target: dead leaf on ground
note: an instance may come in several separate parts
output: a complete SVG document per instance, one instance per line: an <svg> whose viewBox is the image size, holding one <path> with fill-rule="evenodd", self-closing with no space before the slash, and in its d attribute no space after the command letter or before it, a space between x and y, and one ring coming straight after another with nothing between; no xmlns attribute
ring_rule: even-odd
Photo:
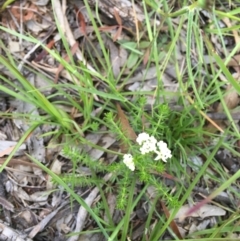
<svg viewBox="0 0 240 241"><path fill-rule="evenodd" d="M239 67L240 63L240 54L236 54L238 55L235 55L231 58L229 62L227 62L227 66L235 67Z"/></svg>
<svg viewBox="0 0 240 241"><path fill-rule="evenodd" d="M3 140L5 141L0 141L0 157L2 157L6 155L9 155L15 147L17 144L17 142L13 141L7 141ZM24 144L22 144L14 155L16 156L20 155L24 154L23 153L26 149L26 145Z"/></svg>
<svg viewBox="0 0 240 241"><path fill-rule="evenodd" d="M225 101L226 107L230 110L232 110L238 106L239 102L239 96L237 92L233 87L233 86L229 84L226 89L226 94L223 99L224 103ZM214 120L214 124L210 122L206 127L205 129L210 132L214 133L218 130L219 130L216 126L220 127L223 131L226 127L226 125L224 121L220 120ZM223 104L220 102L217 107L216 110L217 113L220 112L224 111Z"/></svg>
<svg viewBox="0 0 240 241"><path fill-rule="evenodd" d="M28 21L34 18L35 15L37 11L37 7L33 4L32 3L29 5L24 6L24 9L19 3L15 3L11 6L10 10L13 16L19 21Z"/></svg>
<svg viewBox="0 0 240 241"><path fill-rule="evenodd" d="M193 212L190 212L188 211L194 208L189 205L185 205L181 207L175 217L175 219L179 219L182 220L186 218L187 217L197 217L204 218L214 216L223 216L226 214L226 210L223 209L217 206L208 204L201 205L198 209ZM200 203L197 203L194 207L198 205Z"/></svg>
<svg viewBox="0 0 240 241"><path fill-rule="evenodd" d="M175 234L180 240L183 239L183 238L179 230L177 225L173 219L170 224L170 226L172 230ZM169 211L164 203L165 202L160 201L162 207L164 212L167 219L169 219L170 215Z"/></svg>
<svg viewBox="0 0 240 241"><path fill-rule="evenodd" d="M232 85L228 85L226 90L226 94L223 99L225 103L229 110L234 109L239 103L239 97L238 93ZM222 103L220 103L217 108L217 112L219 112L223 110L223 108Z"/></svg>
<svg viewBox="0 0 240 241"><path fill-rule="evenodd" d="M135 132L130 125L129 121L122 109L118 102L117 104L116 102L117 112L117 121L121 122L120 123L121 128L124 134L129 140L134 141L136 140L137 136ZM126 145L122 144L121 143L120 147L123 153L126 153L128 151L128 147Z"/></svg>
<svg viewBox="0 0 240 241"><path fill-rule="evenodd" d="M0 205L4 206L2 207L12 212L14 212L14 208L13 204L8 201L8 200L3 197L0 197Z"/></svg>
<svg viewBox="0 0 240 241"><path fill-rule="evenodd" d="M128 53L126 50L127 49L117 47L117 45L110 39L105 37L103 37L103 38L105 42L106 47L108 48L110 52L110 56L112 65L112 69L114 77L117 78L119 75L121 71L121 67L125 65L129 54Z"/></svg>

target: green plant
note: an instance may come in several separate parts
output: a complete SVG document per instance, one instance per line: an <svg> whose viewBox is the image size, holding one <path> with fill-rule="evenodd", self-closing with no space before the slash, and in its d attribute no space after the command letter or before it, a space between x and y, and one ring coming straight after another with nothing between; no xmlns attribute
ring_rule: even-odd
<svg viewBox="0 0 240 241"><path fill-rule="evenodd" d="M239 140L239 130L224 99L224 84L218 80L221 75L225 76L235 91L240 92L239 84L234 78L226 65L239 49L240 43L229 51L224 44L224 36L232 35L231 31L238 30L239 24L220 28L218 21L226 18L239 23L239 8L226 12L221 8L217 9L206 1L141 1L145 16L144 29L135 39L117 41L120 47L130 51L130 56L117 77L114 77L111 60L99 27L102 23L96 21L87 0L84 1L102 53L97 62L92 55L88 56L97 71L90 70L83 63L75 61L71 53L71 49L58 21L55 20L65 51L71 59L68 63L58 51L49 49L33 37L21 34L0 25L0 30L30 43L37 44L62 65L72 78L68 82L55 84L45 76L50 88L56 89L56 95L44 96L41 91L30 84L17 68L17 61L2 43L3 53L7 58L1 56L0 61L14 76L21 85L17 85L1 75L3 82L18 90L14 91L1 84L0 90L22 101L30 102L44 113L36 119L26 116L12 114L13 118L28 118L30 126L0 169L4 169L14 153L35 129L44 124L58 125L58 132L48 133L63 137L63 153L72 161L72 173L57 176L37 160L33 160L82 205L86 208L99 227L97 231L102 232L108 240L125 240L131 235L132 225L129 218L136 205L144 199L152 204L145 226L149 234L143 235L142 240L158 240L165 233L178 210L191 195L192 190L204 175L221 186L209 197L215 196L221 191L229 187L229 192L238 195L230 186L239 178L239 172L231 177L214 158L219 148L225 148L236 157L240 157L235 143ZM122 121L116 121L115 100L124 108L130 127L138 134L144 132L158 140L153 146L162 139L172 152L164 155L161 150L153 149L144 152L144 143L136 143L122 130ZM126 91L125 84L131 76L147 60L144 66L147 71L152 65L156 66L156 75L157 83L154 91ZM213 133L205 128L207 122L204 113L216 102L221 102L225 114L230 122L229 126L223 133ZM110 133L116 137L118 146L124 146L124 152L120 153L116 150L105 149L99 144L95 144L85 138L85 133L100 133L103 126L105 133ZM74 191L76 186L99 187L102 205L90 209ZM213 230L199 232L195 235L202 235L204 241L222 237L221 233L236 230L233 223L239 217L234 215ZM117 195L117 207L126 211L117 226L113 223L105 195L110 192ZM175 79L181 89L177 92L166 91L163 82L163 74L170 63L175 69ZM93 160L84 149L78 151L81 144L119 157L112 163L108 163L105 159ZM206 160L194 177L190 176L186 171L191 156L201 156ZM178 179L174 191L164 185L159 177L165 173ZM159 199L167 204L167 208L173 208L170 218L166 219L156 208ZM226 57L225 61L216 51L211 39L212 34L218 35ZM77 120L59 108L58 104L72 106L82 116ZM154 201L148 199L144 192L151 185L155 187L156 195ZM202 25L202 7L211 15L211 24ZM176 112L168 103L169 96L174 97L181 110ZM177 48L179 41L184 45L186 51L183 59L179 62L179 52ZM146 109L148 96L155 97L156 103ZM66 100L61 102L50 101L53 96L66 96ZM109 223L102 221L101 210L107 212ZM135 186L137 182L142 182L143 189L137 193ZM107 173L113 174L110 180L104 181L102 176ZM153 16L162 20L159 26L151 20ZM158 217L155 227L151 228L151 220ZM216 172L213 176L207 170L209 166ZM203 58L207 55L211 60L208 65ZM80 171L82 166L88 169L88 174ZM6 1L3 9L13 1ZM99 89L96 80L104 86ZM191 60L197 57L198 64ZM76 95L69 94L68 90L73 91ZM1 113L5 118L7 113ZM184 183L178 181L184 179ZM122 236L118 239L120 232Z"/></svg>

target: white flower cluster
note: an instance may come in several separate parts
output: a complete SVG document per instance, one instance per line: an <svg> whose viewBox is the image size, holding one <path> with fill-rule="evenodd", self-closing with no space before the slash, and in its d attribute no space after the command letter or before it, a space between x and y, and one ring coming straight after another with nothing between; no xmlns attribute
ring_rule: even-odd
<svg viewBox="0 0 240 241"><path fill-rule="evenodd" d="M123 163L132 171L136 170L135 169L135 166L133 160L133 158L131 154L125 154L123 157Z"/></svg>
<svg viewBox="0 0 240 241"><path fill-rule="evenodd" d="M171 150L169 150L166 143L162 141L160 141L158 142L155 137L151 136L149 136L149 134L142 132L144 133L140 133L137 138L136 141L141 147L140 146L140 151L143 155L148 153L155 152L157 155L155 159L153 160L161 160L165 162L167 162L167 159L172 157ZM131 170L133 171L135 170L135 166L133 160L133 158L131 154L125 154L123 158L123 161L126 166Z"/></svg>
<svg viewBox="0 0 240 241"><path fill-rule="evenodd" d="M162 141L159 141L157 144L157 146L159 150L155 151L156 155L157 153L157 158L156 156L155 160L163 160L161 161L167 162L167 159L172 157L171 150L169 149L168 148L166 143Z"/></svg>
<svg viewBox="0 0 240 241"><path fill-rule="evenodd" d="M139 145L141 146L140 150L143 155L147 153L154 152L158 155L157 156L155 159L156 160L161 160L165 162L167 161L167 159L172 157L171 152L171 150L169 150L166 143L162 141L157 142L156 138L152 136L148 136L150 135L146 133L140 133L137 138L136 140Z"/></svg>

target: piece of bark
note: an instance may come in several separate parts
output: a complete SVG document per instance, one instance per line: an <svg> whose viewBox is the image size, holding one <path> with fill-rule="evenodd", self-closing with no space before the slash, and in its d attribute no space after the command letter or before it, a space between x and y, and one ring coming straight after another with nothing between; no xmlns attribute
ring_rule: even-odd
<svg viewBox="0 0 240 241"><path fill-rule="evenodd" d="M111 19L115 19L114 17L114 13L118 12L118 14L122 21L123 26L128 28L133 32L134 32L141 27L141 22L143 22L145 18L143 11L138 5L134 4L133 5L131 0L124 0L120 1L116 0L103 0L99 1L95 0L88 0L88 3L90 6L95 8L97 6L100 11L104 14Z"/></svg>
<svg viewBox="0 0 240 241"><path fill-rule="evenodd" d="M3 223L0 219L0 240L4 240L19 241L31 241L33 240L29 238L28 239L27 234L21 233L21 232L10 227L7 224Z"/></svg>

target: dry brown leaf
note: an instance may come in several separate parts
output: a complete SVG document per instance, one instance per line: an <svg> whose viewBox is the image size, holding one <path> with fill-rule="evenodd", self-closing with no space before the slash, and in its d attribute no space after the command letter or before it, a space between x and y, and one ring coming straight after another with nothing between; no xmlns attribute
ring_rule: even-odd
<svg viewBox="0 0 240 241"><path fill-rule="evenodd" d="M227 90L227 94L224 96L223 101L224 101L226 105L229 110L233 109L237 106L239 102L239 98L238 94L234 88L233 89L232 85L228 85ZM226 127L226 124L221 120L215 120L215 123L220 127L223 129L227 128ZM206 130L210 132L215 133L217 130L213 125L209 124L208 126L207 124ZM219 104L217 107L216 111L219 112L223 111L223 108L222 103L219 103Z"/></svg>
<svg viewBox="0 0 240 241"><path fill-rule="evenodd" d="M0 157L3 157L5 155L9 155L11 153L15 146L10 146L12 147L9 147L4 150L0 152Z"/></svg>
<svg viewBox="0 0 240 241"><path fill-rule="evenodd" d="M10 10L13 16L19 21L28 21L34 18L35 13L33 12L37 12L37 7L33 4L32 4L29 6L25 6L24 9L21 9L20 5L16 3L11 6Z"/></svg>
<svg viewBox="0 0 240 241"><path fill-rule="evenodd" d="M117 10L114 8L114 16L118 24L119 25L116 33L114 37L113 38L113 42L116 42L119 38L122 32L123 27L122 25L122 21Z"/></svg>
<svg viewBox="0 0 240 241"><path fill-rule="evenodd" d="M112 66L112 69L114 77L117 78L119 75L121 71L121 68L126 62L127 57L126 59L127 54L123 51L125 50L120 50L117 46L113 41L113 40L106 38L104 38L105 44L105 46L109 49L111 62Z"/></svg>
<svg viewBox="0 0 240 241"><path fill-rule="evenodd" d="M62 162L57 159L59 158L55 158L52 164L51 165L50 170L57 175L60 175L61 173L61 169L63 164ZM53 188L57 185L52 182L52 178L49 174L48 176L46 185L46 189L49 190L53 189Z"/></svg>
<svg viewBox="0 0 240 241"><path fill-rule="evenodd" d="M119 17L119 13L115 7L114 9L114 16L118 24L118 25L122 25L122 21L120 15Z"/></svg>
<svg viewBox="0 0 240 241"><path fill-rule="evenodd" d="M240 64L240 54L236 54L238 55L233 56L227 64L227 66L236 67L238 67Z"/></svg>
<svg viewBox="0 0 240 241"><path fill-rule="evenodd" d="M188 204L181 207L175 217L175 219L183 220L187 217L199 217L203 219L204 218L214 216L223 216L226 214L226 210L222 209L222 208L215 205L213 205L207 204L204 200L201 202L197 203L193 206L192 207L188 205Z"/></svg>
<svg viewBox="0 0 240 241"><path fill-rule="evenodd" d="M109 209L109 214L110 212L111 217L113 217L115 211L116 205L116 195L112 193L109 193L107 197L107 201ZM110 221L108 216L106 212L104 215L104 220L108 222Z"/></svg>
<svg viewBox="0 0 240 241"><path fill-rule="evenodd" d="M233 85L228 85L227 89L226 90L227 94L223 97L225 98L223 99L226 104L226 106L227 106L229 110L233 109L238 106L239 101L239 97L237 91L231 86ZM217 108L217 112L219 112L223 110L222 104L220 103Z"/></svg>
<svg viewBox="0 0 240 241"><path fill-rule="evenodd" d="M224 101L226 105L229 110L233 109L237 106L239 102L239 98L238 94L234 88L233 89L232 85L228 85L227 90L226 89L227 93L224 97L223 100ZM217 130L216 126L215 126L210 123L206 126L206 128L205 129L210 132L215 133ZM225 129L226 127L226 126L222 120L215 120L215 122L214 123L220 127L222 128L220 129ZM223 110L222 102L221 104L220 102L216 109L216 112L222 112Z"/></svg>
<svg viewBox="0 0 240 241"><path fill-rule="evenodd" d="M116 102L117 111L118 115L117 116L118 120L120 123L121 128L124 134L129 140L134 141L136 140L137 136L135 132L130 125L130 124L127 117L126 116L121 107L118 102L117 104ZM122 144L120 147L123 153L128 151L128 147Z"/></svg>
<svg viewBox="0 0 240 241"><path fill-rule="evenodd" d="M44 49L40 52L41 53L37 55L33 61L35 62L39 62L49 53ZM52 49L55 43L55 41L53 38L46 46L47 48Z"/></svg>
<svg viewBox="0 0 240 241"><path fill-rule="evenodd" d="M116 29L118 26L119 25L110 26L104 25L98 28L98 29L103 32L111 32L111 31Z"/></svg>
<svg viewBox="0 0 240 241"><path fill-rule="evenodd" d="M113 42L115 42L120 38L122 31L122 26L119 26L117 29L116 33L113 38Z"/></svg>
<svg viewBox="0 0 240 241"><path fill-rule="evenodd" d="M84 37L85 36L87 35L86 28L86 24L84 16L81 12L81 11L75 4L74 7L77 17L79 23L80 29L83 33Z"/></svg>
<svg viewBox="0 0 240 241"><path fill-rule="evenodd" d="M172 230L175 234L180 240L183 239L183 238L179 230L177 225L176 224L174 220L173 219L170 223L170 226ZM164 203L165 202L160 201L162 207L164 212L167 219L169 219L170 215L169 211Z"/></svg>
<svg viewBox="0 0 240 241"><path fill-rule="evenodd" d="M117 140L114 137L108 134L107 134L103 136L102 135L101 142L101 147L105 149L107 149ZM99 160L102 156L104 153L104 151L103 150L95 149L91 149L88 153L92 160Z"/></svg>
<svg viewBox="0 0 240 241"><path fill-rule="evenodd" d="M148 64L150 53L150 48L147 48L147 49L144 55L143 61L143 65L146 66L147 62Z"/></svg>

